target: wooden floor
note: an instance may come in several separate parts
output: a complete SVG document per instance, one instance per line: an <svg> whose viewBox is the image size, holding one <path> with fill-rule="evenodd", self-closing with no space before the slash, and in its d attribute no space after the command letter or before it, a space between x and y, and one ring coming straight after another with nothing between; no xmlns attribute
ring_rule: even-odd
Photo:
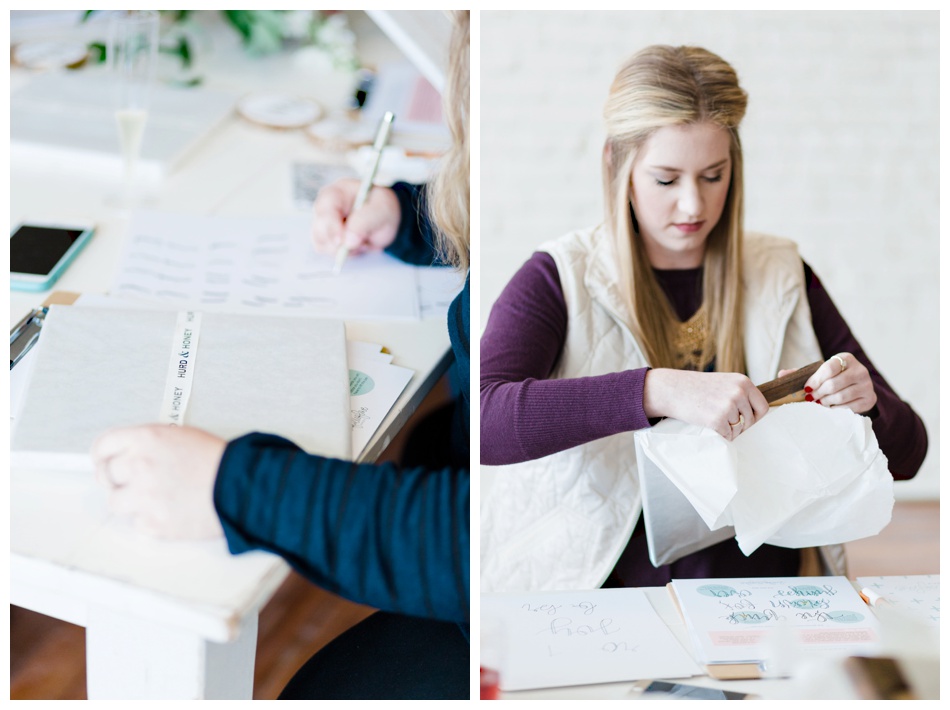
<svg viewBox="0 0 950 710"><path fill-rule="evenodd" d="M274 699L291 676L314 652L340 633L372 612L369 608L353 604L315 587L293 574L261 613L254 690L255 699ZM85 699L85 668L84 629L15 607L11 607L11 699ZM892 523L876 538L848 544L849 576L913 574L939 574L939 504L930 502L897 502Z"/></svg>

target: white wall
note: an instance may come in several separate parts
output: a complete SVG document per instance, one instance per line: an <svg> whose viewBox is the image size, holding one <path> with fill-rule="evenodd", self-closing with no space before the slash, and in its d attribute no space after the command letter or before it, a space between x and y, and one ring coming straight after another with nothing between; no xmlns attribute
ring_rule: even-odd
<svg viewBox="0 0 950 710"><path fill-rule="evenodd" d="M870 357L900 395L912 403L927 424L931 448L917 479L896 486L899 499L938 497L938 418L939 20L937 12L485 12L480 13L480 145L479 318L483 328L492 304L511 275L542 241L601 220L600 155L603 139L601 114L608 87L620 63L636 50L653 43L698 44L716 52L733 65L751 98L741 133L745 154L746 227L795 239Z"/></svg>

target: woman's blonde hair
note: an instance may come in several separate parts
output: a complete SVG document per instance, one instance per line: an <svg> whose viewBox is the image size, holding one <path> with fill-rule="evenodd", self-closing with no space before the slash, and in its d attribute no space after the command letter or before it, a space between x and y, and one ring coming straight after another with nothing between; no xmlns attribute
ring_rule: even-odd
<svg viewBox="0 0 950 710"><path fill-rule="evenodd" d="M709 363L713 358L718 371L745 372L742 332L742 272L743 200L742 151L737 129L746 111L747 98L732 67L717 55L699 47L654 45L641 50L622 66L612 85L604 113L607 135L603 160L606 224L612 234L621 272L621 281L631 320L631 326L652 367L674 367L673 337L679 322L649 263L632 208L632 170L641 147L658 128L708 122L730 131L731 182L721 218L707 239L703 267L703 303L708 321L701 363Z"/></svg>
<svg viewBox="0 0 950 710"><path fill-rule="evenodd" d="M452 138L452 143L434 180L429 185L427 196L431 220L436 225L439 236L438 250L442 259L464 272L469 267L470 233L470 179L469 124L470 89L469 52L469 10L452 11L453 31L450 47L449 69L443 101L443 110Z"/></svg>

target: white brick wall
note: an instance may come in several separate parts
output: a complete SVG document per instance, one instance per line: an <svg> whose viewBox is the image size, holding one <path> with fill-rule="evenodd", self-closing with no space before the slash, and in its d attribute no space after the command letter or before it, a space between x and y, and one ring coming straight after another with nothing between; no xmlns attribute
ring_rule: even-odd
<svg viewBox="0 0 950 710"><path fill-rule="evenodd" d="M491 12L480 13L480 231L477 239L479 320L484 328L491 306L505 283L541 241L601 220L600 155L603 138L601 114L608 87L620 62L650 43L701 44L734 65L751 100L741 132L746 160L746 227L793 238L822 280L862 345L891 384L924 418L931 441L927 461L915 480L897 485L900 499L938 497L939 421L938 417L939 21L937 12Z"/></svg>

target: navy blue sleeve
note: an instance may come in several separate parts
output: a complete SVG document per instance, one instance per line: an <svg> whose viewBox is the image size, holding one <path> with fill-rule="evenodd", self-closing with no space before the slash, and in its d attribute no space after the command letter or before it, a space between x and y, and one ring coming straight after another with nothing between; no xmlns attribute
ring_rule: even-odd
<svg viewBox="0 0 950 710"><path fill-rule="evenodd" d="M214 503L232 554L258 549L277 553L310 581L345 598L386 611L468 624L469 612L469 471L401 469L392 464L359 464L307 454L287 439L267 434L248 434L229 443L223 456L214 488Z"/></svg>
<svg viewBox="0 0 950 710"><path fill-rule="evenodd" d="M403 182L398 182L391 186L400 204L401 220L394 242L385 251L405 262L422 266L439 265L436 248L436 234L428 218L426 203L426 185L413 185Z"/></svg>

